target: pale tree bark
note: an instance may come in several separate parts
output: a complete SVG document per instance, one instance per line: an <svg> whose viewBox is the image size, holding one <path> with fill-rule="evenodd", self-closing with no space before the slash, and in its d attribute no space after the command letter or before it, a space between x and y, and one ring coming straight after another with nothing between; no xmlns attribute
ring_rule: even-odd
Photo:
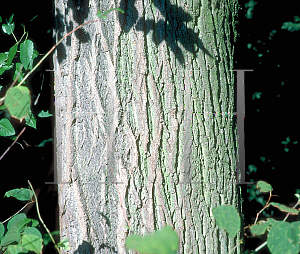
<svg viewBox="0 0 300 254"><path fill-rule="evenodd" d="M59 188L59 206L61 238L69 238L71 251L65 253L134 253L125 249L125 239L130 234L145 235L170 224L178 234L180 243L178 253L229 253L241 238L229 239L225 232L216 226L212 213L213 208L222 204L230 204L240 208L239 190L235 184L236 158L233 124L234 85L233 60L233 44L235 33L235 18L238 2L221 0L212 1L204 0L170 2L166 0L85 1L55 0L56 41L77 26L87 21L96 19L96 11L119 7L125 10L125 15L115 11L108 15L108 20L93 23L70 36L54 54L57 164ZM238 247L231 253L241 253ZM211 112L224 112L215 114Z"/></svg>

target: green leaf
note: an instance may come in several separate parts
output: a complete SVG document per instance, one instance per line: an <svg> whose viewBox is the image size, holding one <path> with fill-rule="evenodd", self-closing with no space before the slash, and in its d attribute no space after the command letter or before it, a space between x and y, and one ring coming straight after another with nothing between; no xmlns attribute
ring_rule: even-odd
<svg viewBox="0 0 300 254"><path fill-rule="evenodd" d="M175 231L169 226L166 226L160 230L156 231L154 234L148 235L143 237L135 235L131 235L126 238L126 246L128 249L135 250L139 251L140 253L144 253L167 254L175 254L178 248L179 240L178 242L178 237Z"/></svg>
<svg viewBox="0 0 300 254"><path fill-rule="evenodd" d="M288 207L279 203L274 202L270 202L270 206L271 205L277 208L281 211L288 213L290 213L292 215L298 215L299 211L296 209Z"/></svg>
<svg viewBox="0 0 300 254"><path fill-rule="evenodd" d="M295 230L298 237L297 241L298 241L299 244L300 242L300 221L295 221L290 223L291 225Z"/></svg>
<svg viewBox="0 0 300 254"><path fill-rule="evenodd" d="M15 131L12 125L8 119L6 118L4 118L0 120L0 136L7 137L7 136L11 136L15 134Z"/></svg>
<svg viewBox="0 0 300 254"><path fill-rule="evenodd" d="M9 231L13 231L18 233L22 233L28 226L32 221L32 219L27 218L23 218L25 219L22 219L18 221L13 224L12 225L9 229Z"/></svg>
<svg viewBox="0 0 300 254"><path fill-rule="evenodd" d="M233 206L229 205L223 205L213 208L213 215L216 221L216 224L221 228L227 231L229 235L230 238L234 238L239 231L240 229L241 224L241 220L239 215L237 211Z"/></svg>
<svg viewBox="0 0 300 254"><path fill-rule="evenodd" d="M8 90L6 94L5 103L5 105L12 117L14 117L20 120L20 121L24 118L29 114L30 104L31 103L30 92L28 88L24 86L19 86L17 87L13 87Z"/></svg>
<svg viewBox="0 0 300 254"><path fill-rule="evenodd" d="M5 60L6 61L8 57L8 52L4 52L6 53L0 53L0 67L4 65L6 65L6 64Z"/></svg>
<svg viewBox="0 0 300 254"><path fill-rule="evenodd" d="M32 251L36 253L41 253L42 249L42 238L35 235L25 234L22 238L22 244L23 248L27 249L28 250Z"/></svg>
<svg viewBox="0 0 300 254"><path fill-rule="evenodd" d="M21 201L26 201L31 200L32 196L33 196L33 192L29 189L23 188L19 189L14 189L6 192L4 196L5 197L13 197Z"/></svg>
<svg viewBox="0 0 300 254"><path fill-rule="evenodd" d="M58 247L63 249L66 250L70 250L69 244L69 240L68 239L64 239L56 245L58 246Z"/></svg>
<svg viewBox="0 0 300 254"><path fill-rule="evenodd" d="M107 16L109 12L116 10L122 13L125 13L122 9L118 8L114 8L112 9L111 9L102 13L100 12L102 11L98 11L97 13L97 17L105 20L107 19Z"/></svg>
<svg viewBox="0 0 300 254"><path fill-rule="evenodd" d="M9 19L9 23L13 23L12 22L14 14L12 14Z"/></svg>
<svg viewBox="0 0 300 254"><path fill-rule="evenodd" d="M25 40L24 42L20 44L20 57L21 63L22 63L25 70L27 70L29 65L32 60L33 54L33 42L30 40Z"/></svg>
<svg viewBox="0 0 300 254"><path fill-rule="evenodd" d="M9 19L9 21L7 21L7 24L2 24L2 28L3 32L9 35L13 33L15 25L12 21L13 19L14 14L12 14Z"/></svg>
<svg viewBox="0 0 300 254"><path fill-rule="evenodd" d="M5 105L1 105L3 106L0 106L0 110L2 110L6 109ZM0 90L4 87L0 86Z"/></svg>
<svg viewBox="0 0 300 254"><path fill-rule="evenodd" d="M2 21L2 17L0 15L0 24Z"/></svg>
<svg viewBox="0 0 300 254"><path fill-rule="evenodd" d="M286 139L286 141L282 141L281 143L286 145L291 141L289 137L289 135Z"/></svg>
<svg viewBox="0 0 300 254"><path fill-rule="evenodd" d="M38 115L38 117L42 118L46 118L54 115L52 114L50 114L47 110L46 112L42 110Z"/></svg>
<svg viewBox="0 0 300 254"><path fill-rule="evenodd" d="M257 99L255 98L260 99L261 98L261 94L263 93L259 92L255 92L252 96L252 100Z"/></svg>
<svg viewBox="0 0 300 254"><path fill-rule="evenodd" d="M260 221L250 227L251 234L254 236L258 235L262 235L266 233L266 230L274 223L274 219L273 221L268 219L267 221Z"/></svg>
<svg viewBox="0 0 300 254"><path fill-rule="evenodd" d="M277 222L273 224L268 235L267 244L267 245L269 249L272 254L298 254L300 250L299 243L299 228L297 224L293 225L287 222L279 221L277 221Z"/></svg>
<svg viewBox="0 0 300 254"><path fill-rule="evenodd" d="M21 63L16 63L16 68L13 78L14 81L18 75L19 75L18 81L20 82L23 78L24 76L22 72L20 72L21 68L22 64L21 66ZM23 84L26 84L24 81ZM20 73L20 75L18 74Z"/></svg>
<svg viewBox="0 0 300 254"><path fill-rule="evenodd" d="M37 16L38 18L38 15L37 15L33 17L29 22L33 21Z"/></svg>
<svg viewBox="0 0 300 254"><path fill-rule="evenodd" d="M47 142L53 142L53 140L54 139L50 138L46 140L44 140L39 144L34 146L37 147L44 147Z"/></svg>
<svg viewBox="0 0 300 254"><path fill-rule="evenodd" d="M7 62L7 65L10 65L17 51L18 45L19 44L15 44L14 46L10 48Z"/></svg>
<svg viewBox="0 0 300 254"><path fill-rule="evenodd" d="M5 246L10 244L14 242L18 243L19 242L21 241L21 237L20 233L15 232L13 231L9 231L3 238L1 241L1 246Z"/></svg>
<svg viewBox="0 0 300 254"><path fill-rule="evenodd" d="M43 242L45 246L49 244L48 243L52 242L52 240L49 234L44 234L43 239L44 241ZM58 236L60 235L60 231L53 231L49 233L53 236L52 237L56 235Z"/></svg>
<svg viewBox="0 0 300 254"><path fill-rule="evenodd" d="M37 121L32 112L30 108L29 110L29 111L28 115L25 117L26 125L27 125L35 129L36 129L36 121Z"/></svg>
<svg viewBox="0 0 300 254"><path fill-rule="evenodd" d="M18 245L8 245L7 248L7 253L12 254L27 253L26 251L25 253L23 249L22 251L22 245L20 244L16 244Z"/></svg>
<svg viewBox="0 0 300 254"><path fill-rule="evenodd" d="M15 25L14 23L8 23L6 24L2 24L2 28L3 32L9 35L13 33Z"/></svg>
<svg viewBox="0 0 300 254"><path fill-rule="evenodd" d="M269 184L263 181L258 181L257 184L257 188L260 189L260 192L271 192L272 190L272 186Z"/></svg>
<svg viewBox="0 0 300 254"><path fill-rule="evenodd" d="M31 61L28 68L31 70L32 70L33 66L33 60L39 55L38 51L34 50L33 49L33 53Z"/></svg>
<svg viewBox="0 0 300 254"><path fill-rule="evenodd" d="M3 65L5 66L0 67L0 76L7 70L11 69L13 66L13 64L9 66Z"/></svg>
<svg viewBox="0 0 300 254"><path fill-rule="evenodd" d="M6 228L2 225L4 224L0 224L0 238L4 235L5 229Z"/></svg>
<svg viewBox="0 0 300 254"><path fill-rule="evenodd" d="M26 214L24 213L20 213L16 215L10 219L7 225L7 229L10 231L11 230L13 230L19 227L20 226L18 226L20 222L27 218Z"/></svg>
<svg viewBox="0 0 300 254"><path fill-rule="evenodd" d="M294 16L294 21L296 22L300 22L300 17L298 16Z"/></svg>
<svg viewBox="0 0 300 254"><path fill-rule="evenodd" d="M284 23L283 23L282 27L280 28L284 30L285 29L289 31L290 32L299 31L300 29L300 23L286 22Z"/></svg>
<svg viewBox="0 0 300 254"><path fill-rule="evenodd" d="M34 227L27 227L29 228L25 228L24 233L25 234L30 235L34 235L40 237L38 238L42 238L42 235L40 231ZM36 226L38 225L36 224L35 224ZM37 220L32 220L35 221Z"/></svg>

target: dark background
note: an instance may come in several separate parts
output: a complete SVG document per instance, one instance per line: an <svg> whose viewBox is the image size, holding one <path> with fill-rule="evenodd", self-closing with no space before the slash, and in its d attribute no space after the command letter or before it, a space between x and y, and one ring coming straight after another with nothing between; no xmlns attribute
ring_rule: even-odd
<svg viewBox="0 0 300 254"><path fill-rule="evenodd" d="M261 1L254 6L252 18L245 18L248 10L245 6L246 1L239 1L240 5L238 30L239 36L235 48L235 69L253 69L253 72L246 72L245 77L246 116L245 121L245 135L246 169L251 164L258 168L256 172L249 170L245 181L254 181L263 180L269 182L273 187L273 194L278 195L270 200L292 206L296 201L294 194L299 188L297 173L299 169L297 158L299 154L299 139L297 119L298 103L298 85L300 32L290 32L281 29L283 22L293 21L293 17L300 14L294 1L285 1L279 4L269 0ZM1 208L0 221L5 220L21 208L22 204L18 201L11 198L3 198L4 193L12 188L28 187L27 180L28 178L36 189L42 188L39 197L41 214L46 224L51 231L58 228L56 213L57 203L55 185L44 185L46 181L53 181L53 142L47 142L44 147L39 148L35 146L48 139L53 137L54 117L38 119L37 130L28 127L19 140L20 145L16 143L0 163L1 172L0 197ZM4 22L14 13L15 34L19 39L23 33L23 28L19 25L23 23L38 52L42 54L46 53L52 45L53 12L52 1L33 1L19 2L7 1L1 8L0 15ZM39 102L33 110L37 115L41 110L48 111L54 115L53 96L53 78L52 73L44 70L53 68L50 56L28 82L31 91L33 101L40 92ZM253 186L246 184L243 188L245 225L253 223L257 212L264 206L255 199L248 201L249 192ZM3 34L1 29L0 36L0 52L7 51L14 43L13 37ZM264 238L245 238L246 249L254 249L266 240ZM278 212L274 209L269 209L259 218L265 218L270 214L280 221L284 218L284 214ZM1 76L0 85L7 86L12 83L12 73L8 73ZM0 155L13 142L9 139L0 138ZM36 218L36 209L31 209L27 217ZM23 126L14 121L16 132L20 131ZM260 99L251 97L258 92L262 93ZM288 136L291 142L286 145L282 143ZM42 75L44 75L43 90L40 90ZM258 253L269 253L266 247ZM298 217L292 217L287 221L298 220ZM52 246L47 248L49 253L53 253ZM34 21L29 22L35 15L39 15ZM284 148L290 149L287 153ZM265 195L265 201L269 196Z"/></svg>
<svg viewBox="0 0 300 254"><path fill-rule="evenodd" d="M294 21L294 16L300 16L300 13L295 1L285 1L280 4L270 1L258 1L254 8L252 19L245 18L247 8L243 8L240 12L238 30L240 36L236 44L235 59L235 69L253 69L253 71L245 74L246 113L245 122L245 143L246 169L250 165L254 165L257 169L256 173L249 170L245 181L253 181L264 180L273 186L273 195L278 195L271 198L271 201L293 206L297 200L294 195L300 187L298 178L299 166L298 160L299 152L299 127L297 119L297 112L299 108L298 92L299 88L299 59L300 32L289 32L280 28L284 22ZM256 213L262 209L263 205L254 200L248 201L249 191L253 185L242 186L244 201L243 205L246 225L254 223ZM253 250L267 239L263 238L245 238L246 248ZM265 214L260 215L259 219L266 219L268 214L272 214L273 218L277 220L283 220L286 215L275 210L268 208ZM258 92L262 93L260 99L253 99L252 95ZM290 216L287 221L293 221L298 220L298 216ZM291 140L287 145L282 143L288 136ZM270 253L266 247L257 253ZM267 200L269 195L259 195ZM283 149L289 148L288 153ZM273 36L271 32L276 30Z"/></svg>
<svg viewBox="0 0 300 254"><path fill-rule="evenodd" d="M13 198L4 198L5 192L12 189L24 187L28 188L27 180L30 180L36 192L40 190L38 198L41 215L45 223L51 231L58 230L57 213L57 196L56 185L46 185L45 182L53 182L53 142L47 142L44 147L35 147L43 141L53 138L54 128L54 116L47 118L37 118L37 125L36 130L28 126L18 141L20 144L16 143L4 157L0 162L1 175L0 190L0 202L1 206L0 221L4 221L22 208L25 204ZM53 25L52 5L52 1L29 1L7 1L1 6L0 13L2 20L1 27L12 14L14 14L13 20L15 24L15 28L14 33L19 41L24 31L21 24L25 24L25 29L28 34L28 38L34 42L34 46L41 56L39 59L52 47L52 29ZM40 92L40 97L36 106L32 107L33 112L36 116L41 110L48 111L54 115L53 94L53 73L44 70L52 69L51 57L48 57L26 83L31 91L32 101L34 101ZM2 27L0 30L0 52L8 51L15 43L13 36L2 33ZM7 71L0 77L0 85L6 87L12 83L13 72ZM0 137L0 155L11 145L12 140L6 138ZM35 206L27 213L27 217L38 219ZM17 134L21 131L24 126L17 121L12 121ZM55 251L51 242L44 253L54 253ZM39 229L44 233L46 233L42 225ZM41 85L44 77L43 87L41 91ZM35 20L29 21L38 14ZM5 117L1 113L0 118ZM3 97L3 91L0 96Z"/></svg>

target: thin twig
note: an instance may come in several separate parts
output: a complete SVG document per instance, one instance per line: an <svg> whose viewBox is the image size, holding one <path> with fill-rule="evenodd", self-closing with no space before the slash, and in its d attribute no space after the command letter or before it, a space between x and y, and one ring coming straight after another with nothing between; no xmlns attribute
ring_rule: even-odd
<svg viewBox="0 0 300 254"><path fill-rule="evenodd" d="M26 205L13 215L9 217L9 218L4 221L0 223L0 225L5 223L5 222L9 220L13 217L19 213L29 205L30 204L35 202L33 201L26 204Z"/></svg>
<svg viewBox="0 0 300 254"><path fill-rule="evenodd" d="M44 222L41 217L39 210L38 200L33 188L29 180L28 181L28 182L30 186L30 187L33 192L35 198L36 206L38 217L40 220L42 224L46 230L50 237L55 247L58 252L59 254L60 252L59 248L55 242L55 240L54 240L52 235L49 230L46 226Z"/></svg>
<svg viewBox="0 0 300 254"><path fill-rule="evenodd" d="M267 241L266 241L254 250L256 251L254 252L257 252L264 247L267 243ZM286 220L290 214L291 213L287 213L286 217L282 220L285 221L286 221ZM298 202L291 208L295 208L298 204L299 206L299 199Z"/></svg>
<svg viewBox="0 0 300 254"><path fill-rule="evenodd" d="M16 78L9 88L13 87L16 82L18 79L20 75L23 68L23 63L20 68L19 72Z"/></svg>
<svg viewBox="0 0 300 254"><path fill-rule="evenodd" d="M24 127L20 133L18 135L14 141L6 150L1 156L0 159L1 160L10 149L17 141L22 134L26 129L26 127Z"/></svg>

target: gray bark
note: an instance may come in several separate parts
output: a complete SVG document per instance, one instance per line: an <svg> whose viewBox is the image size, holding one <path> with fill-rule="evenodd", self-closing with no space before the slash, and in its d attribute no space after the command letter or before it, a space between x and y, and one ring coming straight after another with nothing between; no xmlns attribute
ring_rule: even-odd
<svg viewBox="0 0 300 254"><path fill-rule="evenodd" d="M128 0L126 6L124 2L55 0L56 34L57 40L77 26L87 21L96 19L96 11L119 7L125 10L125 14L111 12L106 20L94 23L71 35L54 54L57 164L59 188L59 206L61 238L69 238L71 250L65 253L133 253L125 249L125 239L130 234L147 234L170 224L178 234L180 243L178 253L228 253L237 243L239 239L229 239L224 231L216 226L212 213L213 208L222 204L229 204L239 207L239 191L235 184L236 157L233 128L233 116L224 112L233 112L234 98L233 50L234 25L237 6L235 1L181 1L177 4L168 1ZM234 253L240 253L238 247Z"/></svg>

